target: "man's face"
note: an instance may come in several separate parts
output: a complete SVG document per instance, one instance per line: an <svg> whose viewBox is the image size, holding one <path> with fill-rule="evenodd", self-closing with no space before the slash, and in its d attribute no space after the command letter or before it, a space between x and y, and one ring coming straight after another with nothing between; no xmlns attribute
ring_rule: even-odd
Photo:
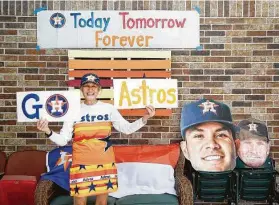
<svg viewBox="0 0 279 205"><path fill-rule="evenodd" d="M235 146L231 130L222 124L215 122L209 122L207 123L203 123L194 127L190 128L186 130L185 137L186 141L182 142L181 145L182 150L185 156L191 163L194 169L200 171L224 171L231 170L235 168L236 160L236 155Z"/></svg>
<svg viewBox="0 0 279 205"><path fill-rule="evenodd" d="M86 101L87 100L95 100L97 97L100 91L100 87L94 83L88 83L84 84L81 88L81 90Z"/></svg>
<svg viewBox="0 0 279 205"><path fill-rule="evenodd" d="M240 142L235 144L237 144L237 151L238 155L240 158L247 166L257 168L255 167L259 167L264 164L269 153L269 144L266 140L266 138L261 138L251 137L249 138L238 141Z"/></svg>

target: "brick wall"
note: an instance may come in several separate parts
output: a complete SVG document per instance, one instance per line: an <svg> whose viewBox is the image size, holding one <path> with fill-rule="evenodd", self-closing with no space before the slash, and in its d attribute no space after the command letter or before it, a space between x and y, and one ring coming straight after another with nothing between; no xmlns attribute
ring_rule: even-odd
<svg viewBox="0 0 279 205"><path fill-rule="evenodd" d="M201 10L200 21L200 35L203 51L189 50L172 50L172 77L178 79L179 93L179 109L174 109L173 115L169 118L155 118L149 121L147 125L138 132L128 136L113 133L113 142L124 144L141 144L170 143L180 141L179 124L181 106L186 102L204 97L223 101L231 107L235 122L252 116L267 122L272 139L272 146L271 151L274 158L279 160L279 140L277 140L279 131L279 70L279 1L273 1L189 1L170 0L166 1L139 1L128 1L0 1L0 128L0 149L9 153L19 150L34 149L47 150L52 149L55 145L45 138L44 134L37 132L35 123L16 123L16 92L25 91L66 90L67 70L67 50L53 49L36 51L36 17L33 13L34 9L43 6L47 6L49 10L146 10L192 10L194 6L199 6ZM51 123L51 128L56 131L60 130L61 124Z"/></svg>

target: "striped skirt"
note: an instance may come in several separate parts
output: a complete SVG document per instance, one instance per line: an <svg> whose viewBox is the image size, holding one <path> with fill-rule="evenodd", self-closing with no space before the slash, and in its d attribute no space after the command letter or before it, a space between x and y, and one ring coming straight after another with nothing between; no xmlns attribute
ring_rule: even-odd
<svg viewBox="0 0 279 205"><path fill-rule="evenodd" d="M107 163L109 164L87 165L72 165L70 169L70 195L76 197L84 197L109 193L117 191L118 187L117 170L115 163Z"/></svg>

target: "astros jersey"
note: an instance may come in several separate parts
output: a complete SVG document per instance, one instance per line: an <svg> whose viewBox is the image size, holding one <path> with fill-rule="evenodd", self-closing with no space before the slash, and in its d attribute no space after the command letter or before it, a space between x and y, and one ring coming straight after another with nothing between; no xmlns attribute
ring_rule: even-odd
<svg viewBox="0 0 279 205"><path fill-rule="evenodd" d="M70 189L71 195L79 197L102 194L117 191L117 169L116 169L114 153L110 141L111 128L112 126L117 130L123 133L128 134L132 133L141 128L144 124L141 119L134 122L130 123L124 119L113 105L101 102L98 101L95 105L90 105L82 104L81 109L80 118L74 122L65 122L59 134L54 132L50 137L52 141L61 146L65 145L71 140L73 135L73 153L72 166L70 170Z"/></svg>

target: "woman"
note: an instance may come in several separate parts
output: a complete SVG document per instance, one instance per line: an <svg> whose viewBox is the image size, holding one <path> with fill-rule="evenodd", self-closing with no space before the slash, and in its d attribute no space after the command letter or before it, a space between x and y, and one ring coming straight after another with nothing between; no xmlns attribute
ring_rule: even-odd
<svg viewBox="0 0 279 205"><path fill-rule="evenodd" d="M126 134L130 134L136 131L146 124L147 120L155 114L155 109L151 106L146 106L147 114L140 119L132 123L130 123L124 119L113 105L98 101L97 98L101 90L100 81L99 77L94 74L90 73L83 76L81 80L81 84L80 88L85 100L81 105L80 120L73 122L64 122L63 126L59 134L50 130L48 126L48 121L44 120L39 120L37 123L37 128L42 131L54 142L60 146L66 145L73 137L73 154L72 165L70 169L70 195L74 197L74 205L85 205L87 200L87 196L96 195L96 205L107 205L108 193L116 191L118 187L117 176L117 170L115 164L115 159L113 149L109 140L112 126L117 130Z"/></svg>

